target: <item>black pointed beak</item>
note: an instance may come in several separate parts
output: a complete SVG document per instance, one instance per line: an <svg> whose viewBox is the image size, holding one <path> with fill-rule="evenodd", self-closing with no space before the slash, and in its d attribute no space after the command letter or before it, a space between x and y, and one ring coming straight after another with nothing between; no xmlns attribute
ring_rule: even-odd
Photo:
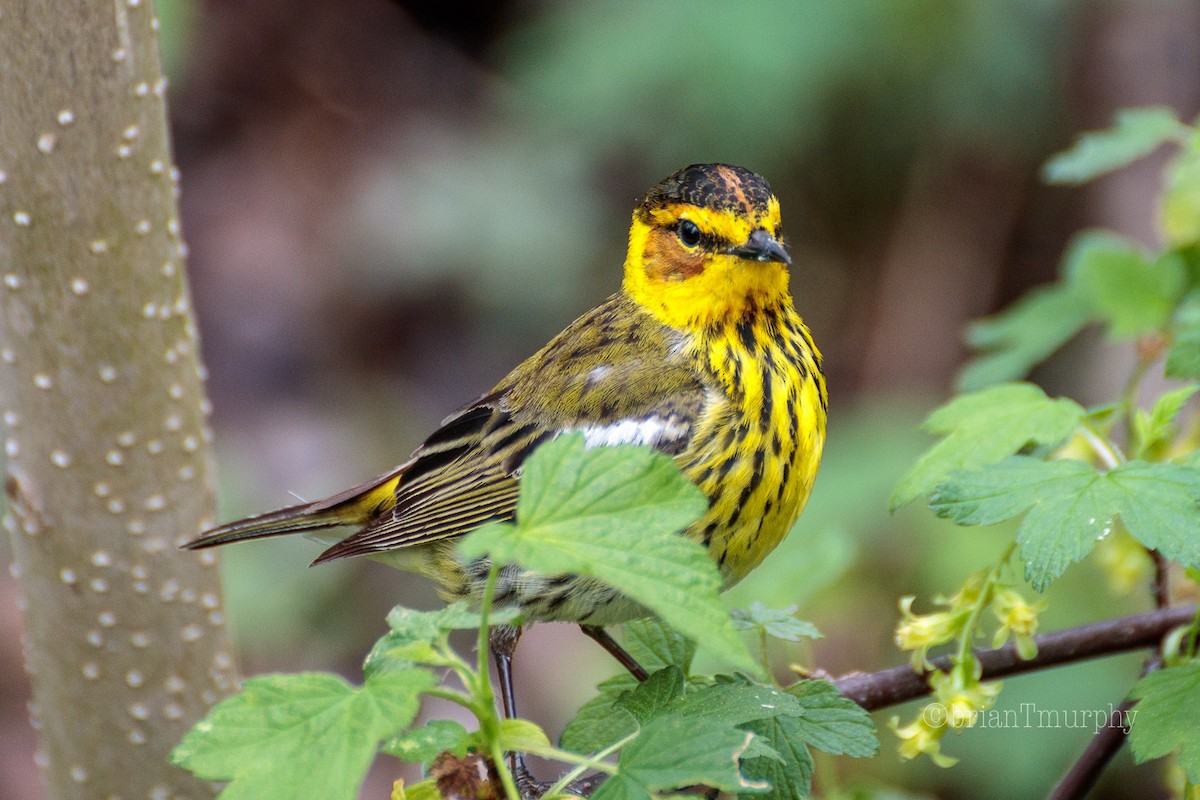
<svg viewBox="0 0 1200 800"><path fill-rule="evenodd" d="M757 229L751 233L745 244L729 249L727 253L744 259L762 262L776 262L791 265L793 260L782 244L764 229Z"/></svg>

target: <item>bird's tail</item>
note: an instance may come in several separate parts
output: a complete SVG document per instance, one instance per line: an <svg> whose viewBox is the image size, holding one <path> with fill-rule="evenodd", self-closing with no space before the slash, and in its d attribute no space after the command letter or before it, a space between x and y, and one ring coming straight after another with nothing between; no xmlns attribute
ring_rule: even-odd
<svg viewBox="0 0 1200 800"><path fill-rule="evenodd" d="M333 509L322 512L312 509L318 503L304 503L225 524L209 530L182 546L186 549L201 549L234 542L326 528L347 524L353 524L356 520Z"/></svg>
<svg viewBox="0 0 1200 800"><path fill-rule="evenodd" d="M299 504L225 524L204 532L196 538L182 545L183 549L196 550L235 542L342 526L364 524L395 504L395 490L409 462L382 476L323 500Z"/></svg>

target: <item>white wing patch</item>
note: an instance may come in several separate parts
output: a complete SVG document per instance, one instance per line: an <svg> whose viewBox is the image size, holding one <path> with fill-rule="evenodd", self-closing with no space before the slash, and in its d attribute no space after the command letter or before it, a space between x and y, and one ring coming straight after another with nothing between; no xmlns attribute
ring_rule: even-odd
<svg viewBox="0 0 1200 800"><path fill-rule="evenodd" d="M675 415L663 416L657 414L645 417L625 419L611 424L587 426L580 428L585 437L585 446L590 447L608 446L622 444L648 445L654 447L660 447L686 438L690 430L689 422Z"/></svg>

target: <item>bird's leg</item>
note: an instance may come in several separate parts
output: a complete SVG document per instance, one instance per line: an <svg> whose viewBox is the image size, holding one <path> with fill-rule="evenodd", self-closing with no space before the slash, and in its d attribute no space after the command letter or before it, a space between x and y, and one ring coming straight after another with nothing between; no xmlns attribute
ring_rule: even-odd
<svg viewBox="0 0 1200 800"><path fill-rule="evenodd" d="M489 648L496 667L504 718L509 719L517 717L512 679L512 657L522 633L521 627L508 625L492 625L489 630Z"/></svg>
<svg viewBox="0 0 1200 800"><path fill-rule="evenodd" d="M513 719L517 717L512 677L512 657L522 633L521 626L503 625L494 625L489 628L489 649L495 662L503 712L505 719ZM538 797L544 789L531 775L524 761L523 754L509 752L507 756L511 772L519 790L523 797Z"/></svg>
<svg viewBox="0 0 1200 800"><path fill-rule="evenodd" d="M602 626L584 625L579 625L584 634L593 639L611 655L640 682L648 679L648 673L616 640L612 638Z"/></svg>

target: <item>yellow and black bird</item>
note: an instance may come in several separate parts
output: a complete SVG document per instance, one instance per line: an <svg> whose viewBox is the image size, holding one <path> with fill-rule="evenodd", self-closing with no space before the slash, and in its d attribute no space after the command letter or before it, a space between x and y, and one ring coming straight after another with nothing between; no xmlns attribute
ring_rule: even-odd
<svg viewBox="0 0 1200 800"><path fill-rule="evenodd" d="M707 514L681 534L703 543L730 586L746 575L784 538L802 510L814 481L825 438L827 397L819 353L790 296L779 203L764 178L738 166L700 163L680 170L651 189L634 210L621 290L575 321L486 394L448 417L404 463L385 475L324 500L297 505L218 527L185 545L194 549L280 534L355 525L361 529L327 548L314 563L363 554L433 578L448 599L478 599L490 566L482 560L463 562L455 540L488 521L513 518L522 462L538 444L567 431L581 432L590 447L635 442L672 455L679 467L710 499ZM645 614L645 609L599 582L570 575L536 575L510 564L501 569L494 599L498 606L517 605L526 621L575 621L637 675L640 669L602 629ZM506 713L513 713L510 665L519 631L499 629L492 640Z"/></svg>

